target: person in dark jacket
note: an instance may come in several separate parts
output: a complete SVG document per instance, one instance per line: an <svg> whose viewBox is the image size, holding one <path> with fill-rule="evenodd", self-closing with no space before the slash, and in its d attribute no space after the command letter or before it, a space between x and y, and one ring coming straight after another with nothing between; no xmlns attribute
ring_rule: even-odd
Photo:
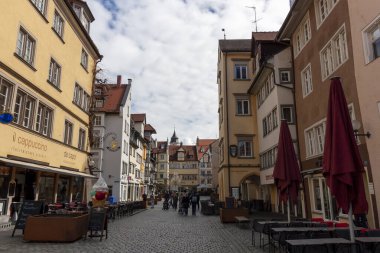
<svg viewBox="0 0 380 253"><path fill-rule="evenodd" d="M182 199L182 210L183 214L187 216L188 215L189 201L189 197L187 193L186 192Z"/></svg>

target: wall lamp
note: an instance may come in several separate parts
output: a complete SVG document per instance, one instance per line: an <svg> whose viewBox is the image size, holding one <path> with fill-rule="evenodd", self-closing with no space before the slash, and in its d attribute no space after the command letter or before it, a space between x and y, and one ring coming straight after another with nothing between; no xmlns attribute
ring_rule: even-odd
<svg viewBox="0 0 380 253"><path fill-rule="evenodd" d="M361 123L357 120L352 120L352 124L354 132L355 137L358 136L367 136L365 137L370 138L371 134L368 130L366 133L359 133L359 129L361 128Z"/></svg>

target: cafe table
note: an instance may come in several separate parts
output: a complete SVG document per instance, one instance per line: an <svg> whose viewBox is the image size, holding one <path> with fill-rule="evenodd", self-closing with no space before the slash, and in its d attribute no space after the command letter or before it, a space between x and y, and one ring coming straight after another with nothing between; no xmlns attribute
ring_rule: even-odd
<svg viewBox="0 0 380 253"><path fill-rule="evenodd" d="M351 243L350 241L343 238L319 238L317 239L304 239L290 240L286 240L286 241L288 248L288 252L295 253L300 253L304 252L304 248L306 247L310 247L324 245L327 247L325 248L331 248L331 246L342 245L350 245ZM331 251L334 252L334 250Z"/></svg>
<svg viewBox="0 0 380 253"><path fill-rule="evenodd" d="M359 243L360 251L361 252L370 252L375 253L377 248L379 248L378 252L380 252L380 247L378 247L380 242L380 237L356 237L355 240Z"/></svg>

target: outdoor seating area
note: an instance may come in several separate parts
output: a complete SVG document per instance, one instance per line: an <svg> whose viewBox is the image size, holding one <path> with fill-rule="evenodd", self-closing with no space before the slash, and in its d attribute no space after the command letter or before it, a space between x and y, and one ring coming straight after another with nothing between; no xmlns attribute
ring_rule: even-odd
<svg viewBox="0 0 380 253"><path fill-rule="evenodd" d="M224 207L225 203L221 201L215 201L203 200L205 201L200 201L201 205L201 213L205 215L218 215L220 214L220 210L218 210L222 207Z"/></svg>
<svg viewBox="0 0 380 253"><path fill-rule="evenodd" d="M64 204L58 203L45 205L44 213L39 215L32 215L25 217L26 221L23 235L24 240L28 242L38 241L41 242L72 242L82 238L91 237L99 237L102 239L104 230L107 239L108 233L107 226L108 220L115 221L113 220L132 215L138 210L147 208L143 201L132 201L128 202L120 202L112 204L106 202L105 207L89 207L84 203L70 203Z"/></svg>
<svg viewBox="0 0 380 253"><path fill-rule="evenodd" d="M360 227L354 227L355 242L351 244L349 228L347 223L325 221L322 219L313 219L309 220L303 219L295 219L290 222L286 220L278 220L254 219L252 222L252 245L257 246L269 252L287 252L291 253L316 252L327 252L352 253L354 248L357 252L380 252L380 230L371 230Z"/></svg>

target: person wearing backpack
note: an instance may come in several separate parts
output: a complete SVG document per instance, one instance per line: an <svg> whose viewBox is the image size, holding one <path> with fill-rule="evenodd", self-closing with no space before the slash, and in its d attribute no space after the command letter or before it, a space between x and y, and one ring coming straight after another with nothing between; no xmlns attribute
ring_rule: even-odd
<svg viewBox="0 0 380 253"><path fill-rule="evenodd" d="M196 215L196 209L198 200L197 195L194 191L191 198L192 211L192 215Z"/></svg>

